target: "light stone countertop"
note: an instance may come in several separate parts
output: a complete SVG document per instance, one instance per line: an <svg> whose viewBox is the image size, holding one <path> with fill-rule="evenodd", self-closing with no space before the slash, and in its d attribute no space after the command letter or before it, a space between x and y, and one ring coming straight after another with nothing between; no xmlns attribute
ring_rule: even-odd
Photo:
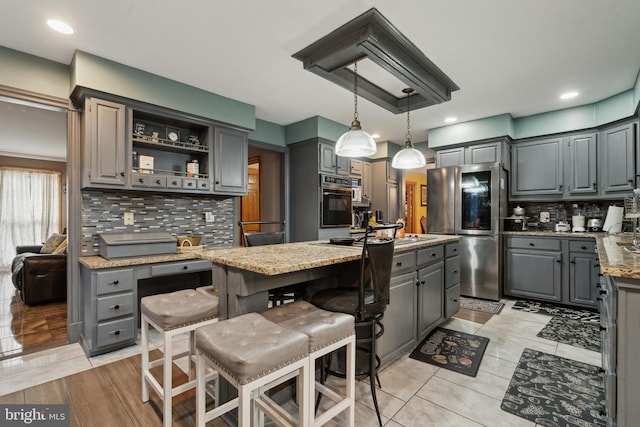
<svg viewBox="0 0 640 427"><path fill-rule="evenodd" d="M503 232L503 235L512 236L558 237L581 238L591 238L595 239L602 274L610 276L635 279L640 279L640 253L636 254L628 251L624 249L625 244L630 245L633 238L633 233L625 233L617 235L612 235L602 232L592 233L552 232L519 231L515 232Z"/></svg>
<svg viewBox="0 0 640 427"><path fill-rule="evenodd" d="M327 240L321 241L302 242L279 245L270 245L245 248L241 247L229 249L214 249L198 253L201 258L223 265L267 275L276 275L351 261L360 259L362 246L345 246L329 244ZM396 245L395 252L400 252L412 250L422 247L434 246L458 241L460 237L452 235L422 235L412 243L405 243Z"/></svg>
<svg viewBox="0 0 640 427"><path fill-rule="evenodd" d="M107 260L99 256L81 257L80 262L92 269L99 269L195 259L209 260L214 263L267 275L276 275L357 260L361 257L361 246L345 246L329 244L327 240L249 247L219 248L206 250L155 256L126 258ZM458 241L460 236L448 235L421 235L416 239L406 239L395 247L395 252L402 252L424 247L434 246Z"/></svg>

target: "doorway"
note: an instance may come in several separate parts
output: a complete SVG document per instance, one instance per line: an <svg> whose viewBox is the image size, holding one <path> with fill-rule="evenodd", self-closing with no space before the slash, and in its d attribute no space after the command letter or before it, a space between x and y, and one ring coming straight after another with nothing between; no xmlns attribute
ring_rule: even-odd
<svg viewBox="0 0 640 427"><path fill-rule="evenodd" d="M260 167L261 161L259 157L249 158L248 165L248 191L246 196L241 197L240 212L240 221L244 222L251 221L261 221L260 186ZM259 224L251 224L244 227L246 232L257 232L261 231ZM239 241L242 246L245 246L241 230L240 232Z"/></svg>
<svg viewBox="0 0 640 427"><path fill-rule="evenodd" d="M417 183L412 181L406 181L406 189L405 193L406 197L405 204L406 219L405 230L406 233L416 233L415 228L415 213L416 195Z"/></svg>

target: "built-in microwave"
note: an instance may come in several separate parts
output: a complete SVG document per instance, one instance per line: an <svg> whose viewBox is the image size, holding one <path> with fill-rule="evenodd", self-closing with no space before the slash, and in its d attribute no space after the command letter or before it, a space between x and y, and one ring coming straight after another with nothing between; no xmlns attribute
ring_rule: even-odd
<svg viewBox="0 0 640 427"><path fill-rule="evenodd" d="M320 189L321 195L320 199L321 203L320 210L320 224L321 228L326 228L349 227L352 222L352 192L351 181L347 178L328 175L321 175Z"/></svg>

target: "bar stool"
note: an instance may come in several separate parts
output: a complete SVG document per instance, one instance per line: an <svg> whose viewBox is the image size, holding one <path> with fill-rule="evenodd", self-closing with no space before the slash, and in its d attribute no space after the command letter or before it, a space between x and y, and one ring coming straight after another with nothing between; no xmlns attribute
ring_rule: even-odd
<svg viewBox="0 0 640 427"><path fill-rule="evenodd" d="M283 327L301 332L309 337L309 366L307 383L310 397L315 396L316 391L332 400L334 404L331 408L316 417L310 404L308 413L310 426L321 426L344 411L346 411L346 426L354 427L355 391L355 340L354 317L350 315L323 310L305 301L294 302L269 309L261 313L265 318ZM322 370L320 382L315 380L316 361L328 354L343 347L346 347L346 394L342 396L323 384Z"/></svg>
<svg viewBox="0 0 640 427"><path fill-rule="evenodd" d="M180 394L195 387L196 382L191 371L192 358L195 354L195 329L200 326L208 325L218 321L218 298L214 296L203 298L202 294L193 289L189 289L168 293L148 296L141 299L141 330L142 352L142 401L146 403L149 399L149 384L163 401L163 423L164 427L172 425L172 397ZM172 374L173 360L189 355L189 378L187 382L172 388ZM148 331L149 325L162 334L163 342L163 357L150 362L149 353L149 340ZM173 339L176 335L189 332L189 350L178 354L173 354ZM151 372L151 368L163 365L162 386ZM217 375L214 371L207 374L211 380L216 379L217 387Z"/></svg>
<svg viewBox="0 0 640 427"><path fill-rule="evenodd" d="M304 427L308 425L308 414L309 398L307 381L309 339L305 334L284 328L266 319L258 313L250 313L198 328L196 332L196 426L204 427L205 423L226 413L234 408L238 408L238 426L262 425L264 413L280 425ZM206 407L206 384L205 367L213 368L232 385L237 389L239 396L208 411ZM298 414L298 422L288 413L265 394L268 390L297 375L300 390ZM251 418L252 411L254 415L253 424Z"/></svg>
<svg viewBox="0 0 640 427"><path fill-rule="evenodd" d="M376 394L376 380L380 386L377 372L380 365L380 359L376 351L377 339L384 334L383 316L389 301L391 272L394 253L394 240L386 238L380 239L368 238L370 232L393 229L393 237L402 224L391 224L393 225L368 226L364 241L360 262L360 273L357 282L339 283L338 287L322 290L312 295L309 301L316 306L326 310L350 314L355 317L356 340L357 351L368 354L368 361L366 365L358 366L356 375L359 379L369 377L372 398L380 426L383 426ZM345 374L329 369L327 372L341 376Z"/></svg>

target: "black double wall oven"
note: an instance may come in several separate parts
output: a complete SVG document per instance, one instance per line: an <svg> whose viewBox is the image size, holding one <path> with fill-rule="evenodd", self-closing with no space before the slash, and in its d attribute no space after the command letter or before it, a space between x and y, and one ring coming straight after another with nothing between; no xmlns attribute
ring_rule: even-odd
<svg viewBox="0 0 640 427"><path fill-rule="evenodd" d="M321 228L330 228L349 227L352 222L352 183L350 178L331 175L323 175L320 175L320 224Z"/></svg>

